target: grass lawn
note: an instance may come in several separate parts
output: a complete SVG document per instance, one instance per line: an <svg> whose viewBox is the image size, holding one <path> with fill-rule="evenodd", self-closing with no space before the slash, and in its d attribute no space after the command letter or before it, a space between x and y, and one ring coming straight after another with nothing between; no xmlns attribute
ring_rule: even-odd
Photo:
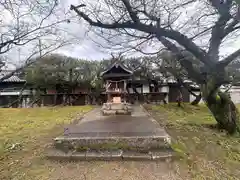
<svg viewBox="0 0 240 180"><path fill-rule="evenodd" d="M119 179L126 180L132 179L134 180L185 179L194 179L198 180L207 179L240 179L240 137L230 137L225 133L209 127L216 122L212 117L207 108L203 105L196 107L190 105L184 104L184 108L179 108L174 104L158 106L147 106L148 110L159 123L163 125L171 136L173 140L172 146L175 150L177 155L177 160L171 163L159 162L149 161L151 162L89 162L53 162L44 158L44 149L52 143L52 139L63 132L63 124L69 124L75 118L90 110L91 106L43 108L23 109L0 109L0 180L86 180L90 179L103 180L115 180ZM16 147L12 149L12 144L20 143Z"/></svg>
<svg viewBox="0 0 240 180"><path fill-rule="evenodd" d="M175 162L175 171L178 172L183 179L240 179L240 137L229 137L225 132L221 132L209 126L216 123L215 121L209 112L206 106L202 105L195 107L184 103L184 108L180 108L175 104L167 104L169 105L147 106L148 109L159 123L166 127L166 129L173 139L172 147L177 153L177 155L180 160Z"/></svg>
<svg viewBox="0 0 240 180"><path fill-rule="evenodd" d="M15 180L24 179L34 180L41 179L46 179L42 176L47 175L42 172L41 168L37 169L40 165L43 154L44 147L51 143L52 139L63 132L63 125L68 124L75 118L79 117L87 111L91 110L91 106L81 106L77 107L75 106L73 107L56 107L40 108L18 109L12 108L0 109L0 179L3 180L17 179Z"/></svg>

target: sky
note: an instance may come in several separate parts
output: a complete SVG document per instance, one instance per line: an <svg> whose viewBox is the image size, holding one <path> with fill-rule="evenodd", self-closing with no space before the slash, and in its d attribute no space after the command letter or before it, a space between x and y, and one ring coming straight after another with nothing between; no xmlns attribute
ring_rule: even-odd
<svg viewBox="0 0 240 180"><path fill-rule="evenodd" d="M69 23L62 23L59 27L59 31L63 31L64 36L68 39L70 39L70 45L65 46L54 51L54 53L59 53L64 55L69 56L75 57L80 59L99 60L111 57L110 53L105 53L107 52L103 48L99 48L97 44L90 39L93 38L93 34L87 33L88 29L86 22L82 21L78 18L73 20ZM16 46L7 53L3 54L2 57L10 63L17 64L21 64L33 51L36 47L35 43L39 43L39 41L35 42L26 44L28 45L20 46ZM78 4L78 0L60 0L59 9L61 8L68 12L70 8L70 4ZM11 25L12 21L11 15L6 11L1 13L0 20L3 20L4 23ZM72 15L77 16L72 11L70 16ZM43 45L44 38L40 38ZM60 16L64 13L59 11L58 13L62 13Z"/></svg>
<svg viewBox="0 0 240 180"><path fill-rule="evenodd" d="M73 39L72 44L59 49L54 53L60 53L69 56L75 57L80 59L99 60L111 57L111 50L102 48L100 48L98 44L94 43L92 39L102 45L107 45L106 42L101 39L95 35L91 32L86 33L88 29L87 23L77 18L69 23L65 23L60 26L64 30L66 37ZM27 46L21 47L17 47L10 51L6 54L4 54L5 58L14 63L17 64L25 59L31 51L31 46L29 43ZM240 38L238 38L221 48L221 55L228 55L239 47L240 47ZM60 0L59 6L65 11L69 11L70 4L78 5L80 1L76 0ZM11 22L11 18L6 15L4 20ZM142 54L136 53L130 55L134 56L138 56ZM194 12L194 8L190 11ZM74 15L74 12L70 12ZM160 46L157 43L156 46ZM87 0L90 2L91 0Z"/></svg>

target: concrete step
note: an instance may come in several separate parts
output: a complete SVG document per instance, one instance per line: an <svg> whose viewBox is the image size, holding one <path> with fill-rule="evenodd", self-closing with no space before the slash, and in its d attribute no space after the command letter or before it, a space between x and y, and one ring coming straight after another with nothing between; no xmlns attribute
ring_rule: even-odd
<svg viewBox="0 0 240 180"><path fill-rule="evenodd" d="M163 135L158 135L154 132L152 136L151 133L144 134L142 133L117 133L119 134L114 133L108 134L110 133L93 133L93 132L89 134L83 133L76 136L66 136L58 137L54 139L54 147L59 150L66 152L75 150L79 152L87 150L116 150L120 149L123 150L127 150L141 152L145 152L154 149L171 149L170 144L170 140L169 136Z"/></svg>
<svg viewBox="0 0 240 180"><path fill-rule="evenodd" d="M173 152L171 151L151 151L144 153L142 153L130 151L117 150L113 151L90 151L74 152L70 152L66 153L62 151L54 149L47 151L47 156L45 156L49 159L56 160L60 160L81 161L101 160L106 161L123 161L121 160L128 161L145 161L158 160L171 161L173 156Z"/></svg>

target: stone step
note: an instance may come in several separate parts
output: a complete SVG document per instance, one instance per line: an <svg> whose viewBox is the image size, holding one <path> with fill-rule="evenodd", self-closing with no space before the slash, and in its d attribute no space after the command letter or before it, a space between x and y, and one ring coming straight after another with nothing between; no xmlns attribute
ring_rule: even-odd
<svg viewBox="0 0 240 180"><path fill-rule="evenodd" d="M105 133L91 133L91 136L87 136L86 134L78 134L78 136L66 136L58 137L54 139L54 144L55 148L61 150L65 151L65 152L74 150L79 152L91 149L92 150L115 150L119 149L124 150L129 150L133 151L144 152L148 151L152 149L171 149L170 144L170 140L169 136L154 135L135 133L126 133L126 132L122 134L121 133L117 134L111 133L113 134ZM130 136L125 136L128 135ZM138 135L140 136L135 136Z"/></svg>
<svg viewBox="0 0 240 180"><path fill-rule="evenodd" d="M62 151L54 149L48 151L46 156L48 159L59 160L81 161L101 160L106 161L130 161L137 161L141 160L142 161L159 160L170 161L172 160L174 155L172 151L150 151L146 153L142 153L130 151L114 150L116 151L92 151L74 152L70 152L66 153Z"/></svg>

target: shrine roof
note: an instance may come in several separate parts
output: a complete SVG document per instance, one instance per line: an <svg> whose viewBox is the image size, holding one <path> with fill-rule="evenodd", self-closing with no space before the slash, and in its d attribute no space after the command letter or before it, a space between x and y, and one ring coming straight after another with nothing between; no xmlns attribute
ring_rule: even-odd
<svg viewBox="0 0 240 180"><path fill-rule="evenodd" d="M115 61L112 65L102 72L101 73L100 75L103 76L107 74L112 74L114 76L113 74L118 74L125 75L123 74L127 75L125 74L132 75L133 73L133 71L128 68L122 63L118 61L116 63ZM118 71L120 70L121 72Z"/></svg>

